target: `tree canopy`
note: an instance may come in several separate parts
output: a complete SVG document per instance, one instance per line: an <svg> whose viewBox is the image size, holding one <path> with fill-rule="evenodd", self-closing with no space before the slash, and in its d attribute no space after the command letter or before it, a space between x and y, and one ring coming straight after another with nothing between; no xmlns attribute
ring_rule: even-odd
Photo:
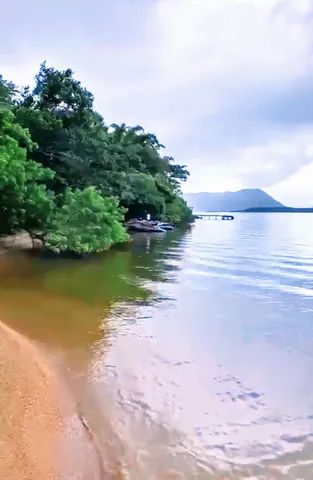
<svg viewBox="0 0 313 480"><path fill-rule="evenodd" d="M105 198L100 195L94 187L89 187L82 190L66 190L62 207L54 210L45 240L46 247L56 253L69 251L81 253L87 253L98 252L110 248L113 244L126 241L128 237L122 224L123 216L117 200L111 197Z"/></svg>
<svg viewBox="0 0 313 480"><path fill-rule="evenodd" d="M181 197L180 184L188 178L188 172L185 166L176 164L173 158L163 154L164 148L155 135L147 132L140 126L131 127L124 124L106 125L100 114L94 108L94 97L75 77L71 69L62 71L49 67L43 62L35 79L35 88L17 89L12 83L5 81L0 75L0 174L0 207L4 231L20 228L49 228L49 244L53 250L58 243L51 233L51 224L60 233L60 229L64 232L65 224L61 222L60 212L66 217L69 208L74 209L73 203L85 201L97 212L91 223L108 208L114 204L118 210L118 205L124 210L126 217L142 216L150 212L155 218L166 219L180 223L191 219L191 212ZM112 214L120 223L123 219L116 210ZM59 213L51 213L55 207ZM93 242L97 251L98 242ZM116 241L112 238L107 245Z"/></svg>
<svg viewBox="0 0 313 480"><path fill-rule="evenodd" d="M46 221L52 208L53 200L53 192L49 192L46 186L46 182L52 179L54 174L50 169L43 168L41 165L31 160L27 159L26 147L30 150L34 147L27 131L14 122L14 115L8 108L0 108L0 217L1 233L8 233L23 228L29 230L42 228Z"/></svg>

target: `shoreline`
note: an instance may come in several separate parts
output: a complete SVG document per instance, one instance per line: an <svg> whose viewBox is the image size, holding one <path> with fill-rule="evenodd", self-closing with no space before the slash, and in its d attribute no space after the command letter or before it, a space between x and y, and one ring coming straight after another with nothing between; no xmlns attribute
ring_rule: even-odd
<svg viewBox="0 0 313 480"><path fill-rule="evenodd" d="M0 321L0 373L1 377L0 394L0 423L1 427L0 448L0 477L9 480L64 480L73 478L81 480L102 480L104 476L102 460L86 421L78 411L74 400L71 396L46 355L29 340Z"/></svg>
<svg viewBox="0 0 313 480"><path fill-rule="evenodd" d="M18 233L9 235L0 235L0 252L5 253L10 250L20 250L29 251L34 249L34 247L30 235L26 232L23 231ZM36 244L39 249L39 243L37 240Z"/></svg>

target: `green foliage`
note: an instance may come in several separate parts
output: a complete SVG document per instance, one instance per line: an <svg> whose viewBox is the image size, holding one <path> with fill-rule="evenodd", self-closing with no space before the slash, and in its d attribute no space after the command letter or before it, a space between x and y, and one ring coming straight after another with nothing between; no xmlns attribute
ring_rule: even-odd
<svg viewBox="0 0 313 480"><path fill-rule="evenodd" d="M99 252L110 248L113 244L126 241L128 237L126 232L121 222L123 219L123 213L118 205L118 201L114 198L105 198L100 195L94 187L89 187L83 190L66 190L62 207L55 210L52 216L50 228L45 238L45 246L50 250L56 253L65 252L71 252L79 254L95 252Z"/></svg>
<svg viewBox="0 0 313 480"><path fill-rule="evenodd" d="M17 91L16 87L15 86L12 82L9 82L4 79L0 73L0 107L8 106L12 104L14 100L14 97Z"/></svg>
<svg viewBox="0 0 313 480"><path fill-rule="evenodd" d="M28 86L19 92L12 83L5 81L0 75L0 211L1 231L5 233L25 228L31 233L40 230L48 248L56 252L70 251L80 253L105 250L118 241L124 241L127 237L122 224L125 212L127 217L143 216L148 213L157 218L164 218L175 223L184 223L192 220L191 211L181 197L180 184L187 179L189 174L185 166L176 164L173 158L163 154L164 147L154 134L148 133L140 126L131 127L124 124L106 126L102 117L93 108L93 95L76 80L71 69L59 71L43 63L36 78L35 87L31 90Z"/></svg>
<svg viewBox="0 0 313 480"><path fill-rule="evenodd" d="M47 190L45 182L53 177L53 171L44 168L26 157L26 149L19 145L26 145L30 150L32 147L32 142L27 131L14 122L14 115L8 108L0 108L0 215L1 233L5 233L20 229L25 229L31 231L34 229L42 228L52 208L53 203L52 196Z"/></svg>
<svg viewBox="0 0 313 480"><path fill-rule="evenodd" d="M191 208L189 208L185 200L180 197L176 197L170 203L166 204L165 219L170 222L174 224L185 224L193 222L193 214Z"/></svg>
<svg viewBox="0 0 313 480"><path fill-rule="evenodd" d="M165 207L164 198L156 183L155 178L150 175L143 173L130 173L127 178L127 183L124 190L121 193L121 202L128 210L128 214L130 217L139 216L143 216L148 213L157 216L163 215Z"/></svg>
<svg viewBox="0 0 313 480"><path fill-rule="evenodd" d="M51 187L57 193L61 193L67 186L80 187L81 171L80 164L84 164L85 168L83 174L88 172L88 158L84 158L85 149L81 137L74 135L83 129L84 134L83 139L89 141L94 135L93 127L99 124L99 116L92 110L93 98L92 94L82 87L73 77L73 73L70 69L60 71L47 67L44 62L40 68L33 91L28 88L24 89L21 100L15 107L16 116L19 122L30 131L31 137L38 147L31 153L31 157L38 162L54 170L56 174ZM78 161L75 147L82 142L82 147Z"/></svg>
<svg viewBox="0 0 313 480"><path fill-rule="evenodd" d="M73 73L71 69L67 69L63 71L59 71L53 68L46 67L46 61L41 66L39 72L36 77L36 85L33 92L33 99L37 104L40 109L54 110L60 113L64 116L68 113L81 113L87 110L91 110L93 103L93 98L92 94L82 87L79 81L76 81L73 77Z"/></svg>
<svg viewBox="0 0 313 480"><path fill-rule="evenodd" d="M94 185L103 196L114 196L119 198L121 205L128 210L127 216L139 216L149 213L157 217L163 217L165 204L170 202L179 195L180 183L188 178L188 172L185 167L174 163L174 158L162 155L163 147L155 135L147 132L140 126L130 127L125 124L106 126L102 118L93 108L93 96L75 80L72 70L59 71L42 64L36 79L36 85L32 92L27 88L22 95L22 100L15 107L17 117L21 124L30 130L33 140L38 144L38 148L30 154L32 158L43 165L52 169L55 173L54 181L50 185L57 194L62 193L67 187L81 189Z"/></svg>

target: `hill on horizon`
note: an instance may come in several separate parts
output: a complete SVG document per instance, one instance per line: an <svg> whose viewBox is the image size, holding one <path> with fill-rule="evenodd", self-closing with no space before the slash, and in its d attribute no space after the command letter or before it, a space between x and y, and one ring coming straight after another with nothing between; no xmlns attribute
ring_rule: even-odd
<svg viewBox="0 0 313 480"><path fill-rule="evenodd" d="M189 205L196 212L213 211L211 212L224 211L238 211L256 208L281 208L286 206L276 200L261 189L244 189L233 192L229 192L231 191L214 193L206 192L192 193L184 194L185 199Z"/></svg>

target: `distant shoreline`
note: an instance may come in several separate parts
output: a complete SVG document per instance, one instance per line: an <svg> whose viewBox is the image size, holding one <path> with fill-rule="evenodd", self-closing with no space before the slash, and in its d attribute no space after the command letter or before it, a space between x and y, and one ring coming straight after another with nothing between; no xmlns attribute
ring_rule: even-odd
<svg viewBox="0 0 313 480"><path fill-rule="evenodd" d="M310 207L291 207L283 204L272 197L262 190L258 189L244 189L236 192L202 192L185 194L185 198L195 212L217 212L223 212L227 213L234 212L245 212L280 213L313 213L313 205Z"/></svg>
<svg viewBox="0 0 313 480"><path fill-rule="evenodd" d="M241 210L241 212L246 213L313 213L313 208L303 208L283 207L264 207L266 208L260 207L254 207L256 208L251 208L243 210Z"/></svg>
<svg viewBox="0 0 313 480"><path fill-rule="evenodd" d="M195 215L208 214L212 213L213 214L219 214L226 213L224 214L235 213L313 213L313 208L304 208L282 207L273 207L275 208L267 207L253 207L255 208L250 208L242 210L203 210L205 211L195 213Z"/></svg>

